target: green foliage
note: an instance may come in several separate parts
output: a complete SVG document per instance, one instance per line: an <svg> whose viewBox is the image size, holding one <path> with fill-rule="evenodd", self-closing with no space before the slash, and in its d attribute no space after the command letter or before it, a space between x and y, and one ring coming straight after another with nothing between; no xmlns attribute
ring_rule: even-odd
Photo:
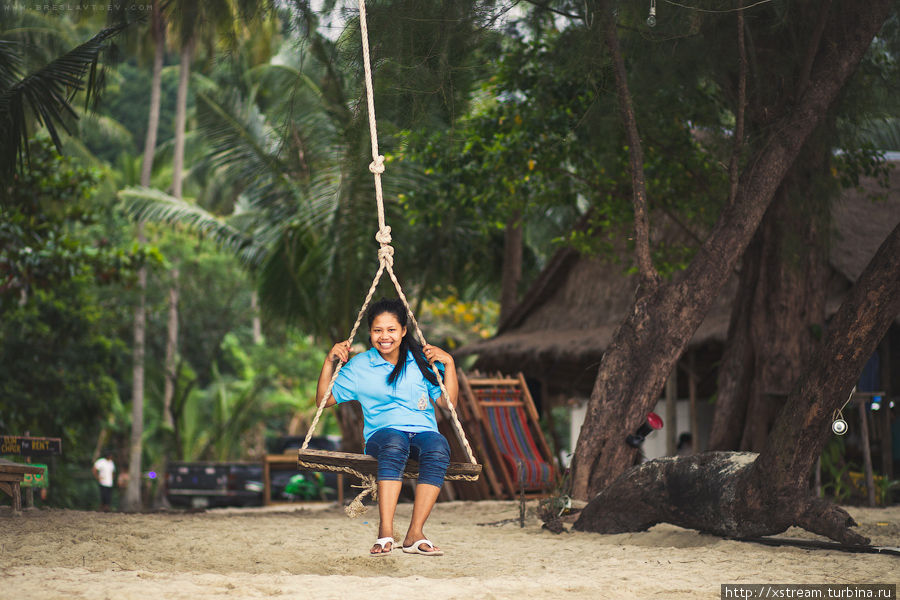
<svg viewBox="0 0 900 600"><path fill-rule="evenodd" d="M821 458L821 465L825 482L821 485L823 494L830 494L836 503L842 503L847 501L853 493L853 487L848 475L853 466L844 461L845 445L842 437L832 437L824 449Z"/></svg>
<svg viewBox="0 0 900 600"><path fill-rule="evenodd" d="M894 491L900 489L900 480L896 479L892 480L885 476L878 476L875 478L876 494L876 503L881 506L886 506L891 504L892 495Z"/></svg>
<svg viewBox="0 0 900 600"><path fill-rule="evenodd" d="M6 197L0 206L0 308L8 308L36 290L54 288L74 277L90 277L101 283L128 280L139 265L146 263L153 258L152 250L114 248L105 237L94 238L88 231L99 226L105 218L95 194L101 175L97 170L80 167L70 159L60 156L46 138L40 138L31 144L32 165L29 170L17 175L9 185L4 187Z"/></svg>
<svg viewBox="0 0 900 600"><path fill-rule="evenodd" d="M885 161L884 153L868 143L863 143L860 147L847 150L836 156L833 174L838 177L841 185L845 188L853 187L861 190L860 177L875 178L879 183L880 187L886 190L890 187L890 175L894 165Z"/></svg>
<svg viewBox="0 0 900 600"><path fill-rule="evenodd" d="M108 136L96 127L85 130L82 136L83 141L93 154L111 164L115 164L120 153L137 154L143 152L146 134L151 88L151 69L146 66L137 66L133 60L118 66L114 77L110 77L104 92L104 104L97 109L99 113L110 117L125 128L128 135ZM173 135L177 81L177 70L164 68L162 80L161 99L158 140L164 142L171 139Z"/></svg>
<svg viewBox="0 0 900 600"><path fill-rule="evenodd" d="M298 412L313 413L316 381L325 349L310 344L308 340L292 336L277 346L262 345L247 347L233 334L228 334L222 342L221 359L214 364L209 385L191 392L181 412L181 457L186 460L229 460L245 458L264 450L265 431L286 431L291 417ZM336 425L327 418L323 428L326 433L333 431ZM220 363L230 371L229 375L223 374Z"/></svg>
<svg viewBox="0 0 900 600"><path fill-rule="evenodd" d="M621 255L628 247L629 229L633 215L628 154L620 128L616 95L605 82L611 78L608 64L591 33L573 26L562 31L544 31L541 37L505 40L495 73L481 85L479 104L453 128L429 133L407 132L408 157L435 180L430 186L409 193L404 206L410 222L429 231L447 245L472 247L476 256L496 254L497 233L510 219L520 215L526 231L537 229L542 235L526 237L535 267L554 249L547 241L567 242L583 252ZM715 220L726 191L726 179L717 156L699 144L695 133L697 105L706 105L708 93L699 82L666 89L642 80L657 69L656 59L642 54L630 67L639 84L654 88L650 95L640 86L636 94L644 146L647 195L654 218L669 220L675 235L664 235L653 251L659 269L663 274L684 268L699 242L697 238ZM498 281L497 273L485 269L483 260L477 262L484 276ZM573 227L577 216L587 214L580 227Z"/></svg>
<svg viewBox="0 0 900 600"><path fill-rule="evenodd" d="M120 343L103 335L103 315L84 278L76 278L52 291L37 290L29 302L4 312L0 351L2 355L2 387L5 406L3 412L4 430L25 428L51 435L62 433L69 443L80 442L72 433L96 429L96 416L111 408L118 397L114 377L121 374L123 357L127 354ZM49 422L41 422L49 402L55 409Z"/></svg>
<svg viewBox="0 0 900 600"><path fill-rule="evenodd" d="M6 194L0 208L0 350L2 377L0 401L0 430L63 438L63 455L51 465L50 501L59 506L86 506L84 476L102 425L111 425L107 415L123 415L120 395L127 386L130 351L117 334L107 301L113 288L118 292L132 283L136 266L155 262L151 250L133 251L130 241L118 239L114 231L124 222L120 215L118 223L108 199L97 194L101 172L79 166L74 160L59 155L46 137L31 142L31 167L4 186Z"/></svg>
<svg viewBox="0 0 900 600"><path fill-rule="evenodd" d="M103 313L91 291L91 281L82 276L58 284L53 290L36 290L27 303L4 310L0 322L0 430L21 435L28 429L32 434L63 438L63 453L51 475L51 493L57 504L68 505L79 504L75 489L68 487L57 478L66 479L89 464L103 416L119 404L117 381L125 378L129 352L121 342L107 335Z"/></svg>

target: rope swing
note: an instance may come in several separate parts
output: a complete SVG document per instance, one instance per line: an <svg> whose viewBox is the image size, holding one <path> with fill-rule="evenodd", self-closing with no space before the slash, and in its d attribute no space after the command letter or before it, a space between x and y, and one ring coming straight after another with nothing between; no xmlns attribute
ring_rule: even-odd
<svg viewBox="0 0 900 600"><path fill-rule="evenodd" d="M406 310L417 337L422 346L426 346L426 341L393 269L394 249L391 245L391 229L385 221L381 176L385 171L385 157L379 155L365 5L364 0L359 0L360 23L372 157L369 169L374 177L378 222L379 229L374 237L379 244L378 256L379 266L348 338L353 341L382 275L387 272ZM349 473L363 480L363 490L345 510L352 518L365 510L361 500L370 493L375 500L377 487L375 480L376 459L367 455L307 449L327 401L331 396L335 381L344 363L340 361L331 378L328 388L319 405L298 455L298 464L301 469ZM452 423L465 450L469 463L450 463L445 479L455 480L476 481L480 475L481 467L476 460L453 405L448 401ZM444 385L442 375L432 362L431 368L436 377L443 396L449 399L450 395ZM407 478L416 478L418 474L417 466L411 461L402 475Z"/></svg>

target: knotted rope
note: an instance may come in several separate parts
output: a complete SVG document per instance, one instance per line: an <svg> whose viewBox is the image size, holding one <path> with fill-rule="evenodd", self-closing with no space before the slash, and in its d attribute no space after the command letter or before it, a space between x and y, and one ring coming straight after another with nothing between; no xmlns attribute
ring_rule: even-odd
<svg viewBox="0 0 900 600"><path fill-rule="evenodd" d="M394 249L391 245L391 228L386 225L381 177L385 170L385 157L379 154L369 44L364 0L359 0L361 34L372 158L369 168L374 178L379 229L375 236L380 246L378 252L379 267L349 335L348 341L353 342L363 317L380 280L386 269L406 310L420 344L424 347L427 343L393 269ZM365 510L362 504L362 498L369 494L376 498L377 485L373 476L363 474L349 467L334 467L300 461L301 465L314 469L334 471L338 470L353 474L363 480L364 489L345 510L350 517L356 516ZM471 463L477 463L448 392L444 385L442 376L433 362L431 368L437 379L442 395L446 398L454 427ZM321 401L300 450L306 450L325 407L327 400L331 397L334 384L343 364L339 362L333 373L326 392ZM477 480L477 476L465 475L449 475L447 479Z"/></svg>

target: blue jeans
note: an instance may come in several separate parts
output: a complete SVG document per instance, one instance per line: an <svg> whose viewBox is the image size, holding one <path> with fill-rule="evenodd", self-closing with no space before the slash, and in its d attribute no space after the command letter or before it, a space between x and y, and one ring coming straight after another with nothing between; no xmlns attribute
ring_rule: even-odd
<svg viewBox="0 0 900 600"><path fill-rule="evenodd" d="M408 457L418 461L419 465L418 483L425 483L441 487L450 459L449 444L444 436L436 432L409 433L390 428L384 428L378 430L370 436L365 448L365 454L375 457L378 462L377 481L401 481Z"/></svg>

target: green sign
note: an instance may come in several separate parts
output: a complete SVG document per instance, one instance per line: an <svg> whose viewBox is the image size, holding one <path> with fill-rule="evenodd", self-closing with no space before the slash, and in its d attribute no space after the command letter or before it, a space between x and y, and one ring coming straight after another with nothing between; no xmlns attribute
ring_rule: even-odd
<svg viewBox="0 0 900 600"><path fill-rule="evenodd" d="M43 468L43 472L39 474L25 474L24 479L20 486L24 487L43 488L48 488L47 473L47 465L35 463L28 466Z"/></svg>

